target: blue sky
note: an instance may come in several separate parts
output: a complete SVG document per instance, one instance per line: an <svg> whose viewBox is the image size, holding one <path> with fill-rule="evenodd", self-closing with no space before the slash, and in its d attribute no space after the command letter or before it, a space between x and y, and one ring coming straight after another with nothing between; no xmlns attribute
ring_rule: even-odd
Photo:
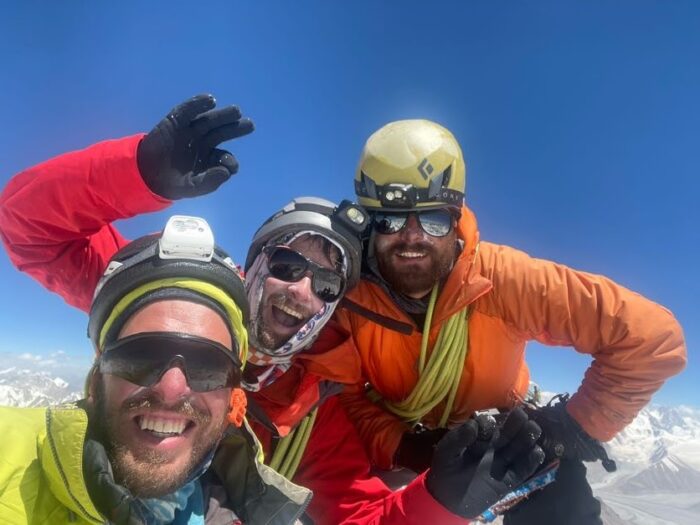
<svg viewBox="0 0 700 525"><path fill-rule="evenodd" d="M0 22L0 95L4 102L0 133L0 185L22 169L59 153L106 139L148 130L177 102L199 92L213 92L221 104L237 103L257 123L255 134L228 145L242 163L240 173L217 193L204 198L179 202L166 212L137 217L119 225L130 238L159 229L171 213L203 215L210 221L219 242L242 262L253 231L268 215L296 195L314 194L335 200L352 196L352 175L365 138L389 120L421 117L436 120L452 130L462 144L467 161L467 201L478 216L482 238L522 249L530 254L607 276L669 307L684 326L691 361L686 371L666 385L654 401L700 405L698 351L700 236L698 157L700 137L700 4L690 1L532 2L373 2L210 2L204 7L191 2L50 3L26 2L5 6ZM86 317L15 270L4 253L0 255L0 360L78 378L92 352L85 336ZM527 356L535 379L549 390L576 390L589 359L571 350L530 345Z"/></svg>

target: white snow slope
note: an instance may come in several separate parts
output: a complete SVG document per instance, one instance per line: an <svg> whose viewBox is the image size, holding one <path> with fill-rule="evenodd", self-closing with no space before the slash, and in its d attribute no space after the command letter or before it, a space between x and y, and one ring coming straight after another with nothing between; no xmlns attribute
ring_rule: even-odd
<svg viewBox="0 0 700 525"><path fill-rule="evenodd" d="M81 393L77 391L72 391L68 383L59 377L52 377L49 373L32 371L15 367L0 369L0 405L8 406L31 407L44 406L77 400L81 397Z"/></svg>
<svg viewBox="0 0 700 525"><path fill-rule="evenodd" d="M630 425L607 445L611 457L617 461L618 471L609 475L597 464L588 466L589 478L596 494L622 519L621 523L646 524L700 524L700 410L684 406L672 407L651 406L644 409Z"/></svg>

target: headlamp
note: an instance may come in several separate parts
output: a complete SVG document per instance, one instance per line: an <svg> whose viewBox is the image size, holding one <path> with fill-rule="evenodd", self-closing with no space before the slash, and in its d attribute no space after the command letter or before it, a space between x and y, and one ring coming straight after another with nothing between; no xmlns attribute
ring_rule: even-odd
<svg viewBox="0 0 700 525"><path fill-rule="evenodd" d="M350 229L350 230L359 234L363 233L369 223L369 215L362 207L348 200L343 200L334 211L332 215L332 220L337 222Z"/></svg>
<svg viewBox="0 0 700 525"><path fill-rule="evenodd" d="M380 202L388 208L413 208L416 204L416 190L413 186L413 184L403 184L393 183L377 188Z"/></svg>
<svg viewBox="0 0 700 525"><path fill-rule="evenodd" d="M204 219L190 216L176 215L169 219L159 240L159 258L164 259L186 259L207 262L211 261L214 251L214 235L209 225Z"/></svg>
<svg viewBox="0 0 700 525"><path fill-rule="evenodd" d="M377 187L377 194L383 206L388 207L392 207L411 208L415 206L418 200L417 195L416 188L411 184L390 183L381 187Z"/></svg>

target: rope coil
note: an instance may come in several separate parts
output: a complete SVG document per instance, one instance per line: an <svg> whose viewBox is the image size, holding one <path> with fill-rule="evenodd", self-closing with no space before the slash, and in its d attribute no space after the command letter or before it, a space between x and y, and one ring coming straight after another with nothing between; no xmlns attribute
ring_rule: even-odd
<svg viewBox="0 0 700 525"><path fill-rule="evenodd" d="M446 320L440 330L431 355L427 359L429 334L438 293L437 284L431 291L424 324L418 366L418 380L412 391L404 400L398 402L382 401L385 407L407 423L414 424L418 423L434 408L446 398L446 405L439 422L439 427L445 427L452 409L465 364L468 352L468 307L461 309ZM381 398L376 391L372 391L369 398L377 400Z"/></svg>

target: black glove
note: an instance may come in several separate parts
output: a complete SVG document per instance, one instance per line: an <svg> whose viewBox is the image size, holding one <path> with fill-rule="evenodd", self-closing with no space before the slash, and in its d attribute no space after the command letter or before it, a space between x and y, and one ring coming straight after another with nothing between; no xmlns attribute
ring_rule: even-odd
<svg viewBox="0 0 700 525"><path fill-rule="evenodd" d="M430 467L433 457L436 445L444 436L449 430L444 428L430 429L421 428L421 429L404 433L402 437L398 448L395 455L395 465L401 467L409 469L417 473L421 473Z"/></svg>
<svg viewBox="0 0 700 525"><path fill-rule="evenodd" d="M138 145L137 162L141 177L153 193L168 199L177 199L202 195L212 192L238 171L238 162L230 152L215 147L221 143L251 133L254 128L252 121L241 117L240 111L235 105L213 110L216 104L214 97L208 93L193 97L177 106L146 135Z"/></svg>
<svg viewBox="0 0 700 525"><path fill-rule="evenodd" d="M542 430L542 435L539 442L549 460L559 458L581 461L592 462L602 460L603 467L610 473L616 470L616 463L608 457L607 453L599 441L589 436L569 414L565 407L568 401L568 395L555 396L545 407L531 407L526 405L525 408L530 418L536 422Z"/></svg>
<svg viewBox="0 0 700 525"><path fill-rule="evenodd" d="M544 460L544 452L536 443L541 431L535 422L530 421L522 409L516 408L507 417L499 430L493 417L481 415L450 431L437 445L432 465L426 480L427 489L438 501L452 512L466 518L475 518L529 478Z"/></svg>

